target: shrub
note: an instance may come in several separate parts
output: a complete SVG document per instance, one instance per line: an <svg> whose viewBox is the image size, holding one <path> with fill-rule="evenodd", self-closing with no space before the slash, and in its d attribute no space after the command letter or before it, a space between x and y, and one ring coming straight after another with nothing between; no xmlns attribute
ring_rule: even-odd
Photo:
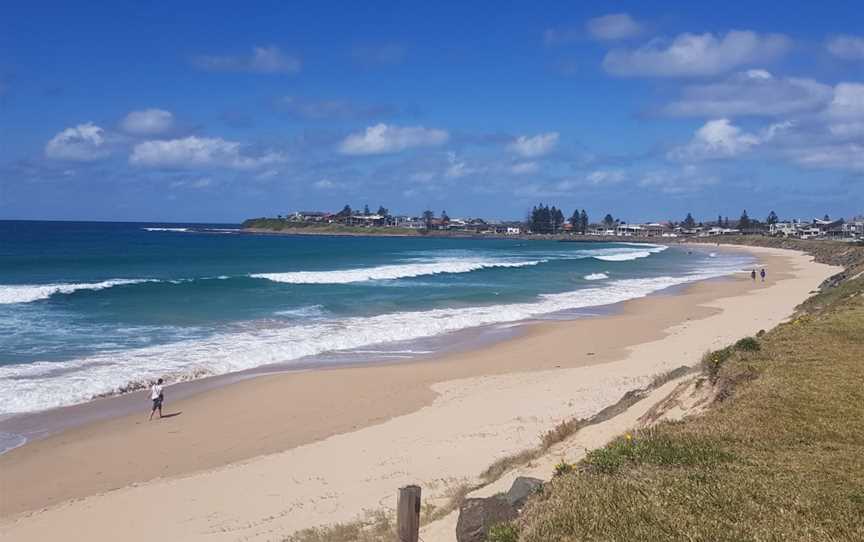
<svg viewBox="0 0 864 542"><path fill-rule="evenodd" d="M517 542L519 537L519 532L517 527L511 523L504 523L492 526L488 533L487 538L488 542Z"/></svg>
<svg viewBox="0 0 864 542"><path fill-rule="evenodd" d="M591 469L608 473L614 473L627 464L650 464L662 466L703 465L711 465L730 460L731 456L706 439L683 435L674 437L651 429L640 433L635 437L628 434L615 440L605 447L589 452L583 461L584 465Z"/></svg>
<svg viewBox="0 0 864 542"><path fill-rule="evenodd" d="M736 350L748 352L755 352L761 350L761 347L759 343L756 338L750 337L745 337L736 342L734 346Z"/></svg>
<svg viewBox="0 0 864 542"><path fill-rule="evenodd" d="M733 353L731 349L728 347L720 350L706 353L702 359L702 364L703 368L707 374L711 383L715 383L719 374L720 369L727 360L731 357Z"/></svg>
<svg viewBox="0 0 864 542"><path fill-rule="evenodd" d="M573 465L566 462L563 460L555 466L554 473L555 476L560 476L564 475L573 471Z"/></svg>

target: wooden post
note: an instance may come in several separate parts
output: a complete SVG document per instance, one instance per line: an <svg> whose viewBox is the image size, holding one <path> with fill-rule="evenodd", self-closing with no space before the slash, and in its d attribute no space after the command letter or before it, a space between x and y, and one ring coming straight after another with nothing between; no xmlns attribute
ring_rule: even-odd
<svg viewBox="0 0 864 542"><path fill-rule="evenodd" d="M414 485L410 485L399 489L397 504L397 529L399 542L418 542L419 538L420 517L421 503L421 487Z"/></svg>

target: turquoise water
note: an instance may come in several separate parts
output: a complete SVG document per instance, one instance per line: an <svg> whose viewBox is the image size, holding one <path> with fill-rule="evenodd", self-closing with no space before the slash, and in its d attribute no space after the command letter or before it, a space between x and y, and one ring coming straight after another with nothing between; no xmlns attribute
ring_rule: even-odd
<svg viewBox="0 0 864 542"><path fill-rule="evenodd" d="M357 355L398 359L427 352L429 338L478 327L502 325L616 303L687 282L734 272L749 263L742 257L650 245L471 239L352 237L312 237L240 234L232 225L175 225L112 223L15 222L0 222L0 391L4 395L0 414L27 412L86 401L94 397L138 386L157 376L176 381L274 364L308 363L339 352L345 361Z"/></svg>

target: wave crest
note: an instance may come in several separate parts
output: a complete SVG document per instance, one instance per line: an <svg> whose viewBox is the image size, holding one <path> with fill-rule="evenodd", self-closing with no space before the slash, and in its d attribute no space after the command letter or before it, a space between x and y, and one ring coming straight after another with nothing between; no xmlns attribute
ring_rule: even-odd
<svg viewBox="0 0 864 542"><path fill-rule="evenodd" d="M0 285L0 304L28 303L39 300L48 298L56 294L69 294L81 290L100 290L123 285L138 284L148 282L157 282L157 279L111 279L94 283L67 283L35 285L31 284L15 285Z"/></svg>
<svg viewBox="0 0 864 542"><path fill-rule="evenodd" d="M343 284L379 280L391 280L441 274L457 274L492 268L512 268L534 266L545 262L548 260L538 260L515 262L471 260L458 260L454 259L425 263L387 265L375 267L325 271L303 271L276 273L261 273L249 275L253 277L282 283L301 284Z"/></svg>

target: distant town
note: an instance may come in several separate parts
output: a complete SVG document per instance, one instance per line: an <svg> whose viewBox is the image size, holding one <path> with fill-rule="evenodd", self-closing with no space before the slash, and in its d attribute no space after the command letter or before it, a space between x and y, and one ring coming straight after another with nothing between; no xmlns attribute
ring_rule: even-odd
<svg viewBox="0 0 864 542"><path fill-rule="evenodd" d="M697 221L689 212L680 222L668 221L641 223L629 223L607 214L600 220L592 221L585 210L576 210L568 217L558 208L541 204L532 208L524 221L507 221L468 217L450 217L446 211L436 214L428 209L419 216L393 215L383 205L374 212L367 206L358 211L346 204L340 212L314 211L297 211L271 218L250 219L243 223L245 228L277 231L346 232L378 234L435 234L448 233L466 235L545 235L660 238L695 237L709 237L729 235L762 235L809 239L864 240L864 214L849 219L833 217L781 219L773 210L763 219L752 217L744 210L738 219L720 216L711 221Z"/></svg>

